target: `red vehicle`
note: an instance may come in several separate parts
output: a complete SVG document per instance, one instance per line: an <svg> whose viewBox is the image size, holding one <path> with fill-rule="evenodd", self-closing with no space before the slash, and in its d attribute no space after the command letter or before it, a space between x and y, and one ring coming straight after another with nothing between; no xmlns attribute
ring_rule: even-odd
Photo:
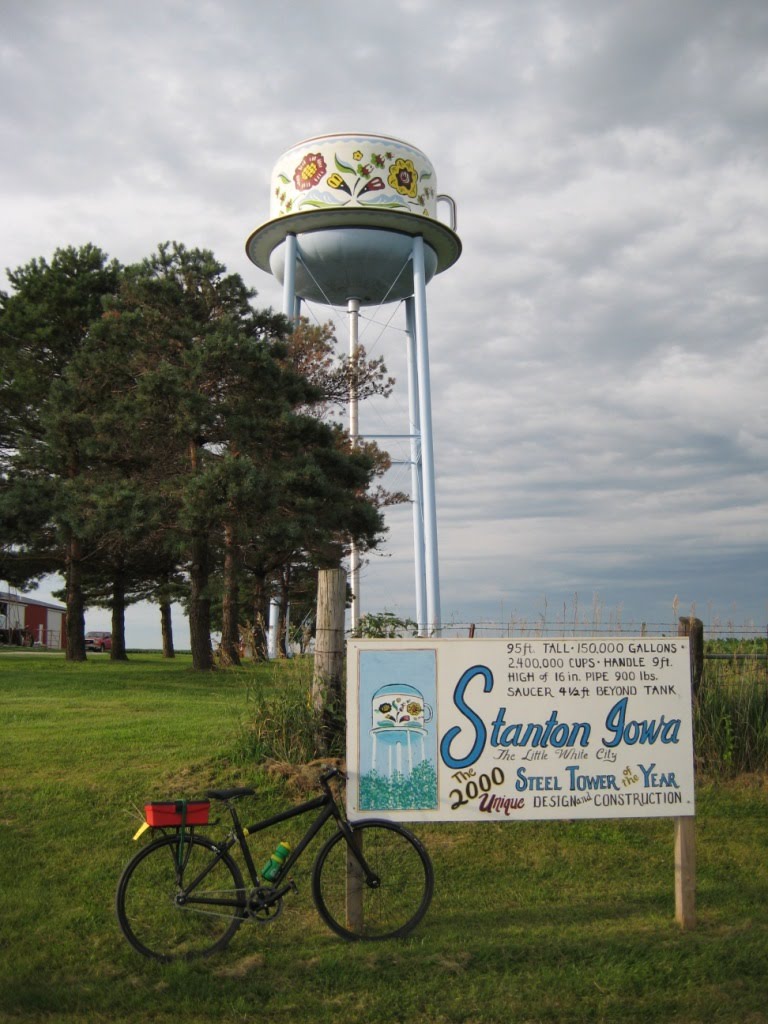
<svg viewBox="0 0 768 1024"><path fill-rule="evenodd" d="M111 650L112 643L111 632L97 631L91 631L86 633L85 640L85 647L87 651L95 651L102 652Z"/></svg>

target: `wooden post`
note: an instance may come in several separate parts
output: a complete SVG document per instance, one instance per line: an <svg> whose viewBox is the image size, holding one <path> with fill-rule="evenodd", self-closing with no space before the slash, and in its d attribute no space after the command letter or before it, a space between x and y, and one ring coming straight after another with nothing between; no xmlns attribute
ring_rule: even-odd
<svg viewBox="0 0 768 1024"><path fill-rule="evenodd" d="M347 575L343 569L319 570L318 577L317 618L312 696L312 702L317 722L317 744L321 754L326 753L330 717L335 709L338 713L341 699L345 648L344 634ZM361 868L351 851L347 847L346 870L346 911L347 925L353 932L361 934L363 929L363 890L364 880ZM362 834L356 834L355 839L358 849L362 849Z"/></svg>
<svg viewBox="0 0 768 1024"><path fill-rule="evenodd" d="M675 914L677 922L683 930L693 929L696 923L695 894L696 857L695 844L695 816L675 818Z"/></svg>
<svg viewBox="0 0 768 1024"><path fill-rule="evenodd" d="M318 571L317 619L312 694L312 704L317 722L317 744L321 755L327 753L328 732L334 711L340 712L345 647L344 636L346 594L346 573L342 568Z"/></svg>
<svg viewBox="0 0 768 1024"><path fill-rule="evenodd" d="M686 930L694 929L696 922L695 899L696 871L695 828L695 816L675 818L675 909L676 919L681 928ZM691 674L692 700L696 701L703 673L704 639L703 622L693 615L689 617L680 617L678 624L678 636L689 638L690 667Z"/></svg>
<svg viewBox="0 0 768 1024"><path fill-rule="evenodd" d="M678 636L689 637L691 670L692 691L694 702L697 698L703 672L704 650L704 641L703 622L692 615L691 617L680 617L678 624Z"/></svg>
<svg viewBox="0 0 768 1024"><path fill-rule="evenodd" d="M346 880L346 915L348 928L356 934L362 934L364 922L363 897L364 875L359 863L348 846L347 851ZM362 832L356 832L354 839L357 849L362 852Z"/></svg>

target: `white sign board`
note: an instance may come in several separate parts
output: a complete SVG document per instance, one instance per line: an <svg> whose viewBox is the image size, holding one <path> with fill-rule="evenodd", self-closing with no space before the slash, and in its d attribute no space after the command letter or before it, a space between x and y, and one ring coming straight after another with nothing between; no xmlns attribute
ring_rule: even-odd
<svg viewBox="0 0 768 1024"><path fill-rule="evenodd" d="M488 820L684 816L694 815L694 783L689 648L687 638L620 638L610 639L473 639L353 640L348 643L347 738L347 807L350 818L373 817L412 821Z"/></svg>

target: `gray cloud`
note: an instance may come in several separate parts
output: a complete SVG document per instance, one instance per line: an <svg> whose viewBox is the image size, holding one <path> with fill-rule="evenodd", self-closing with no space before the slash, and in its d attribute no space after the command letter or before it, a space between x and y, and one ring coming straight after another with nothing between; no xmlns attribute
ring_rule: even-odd
<svg viewBox="0 0 768 1024"><path fill-rule="evenodd" d="M405 138L424 149L436 166L439 188L456 198L464 252L457 265L429 285L429 307L444 613L461 619L538 616L547 607L573 610L574 593L587 612L666 622L676 593L685 612L693 602L705 617L764 623L768 617L768 417L763 396L768 370L766 124L768 9L758 0L615 3L401 0L383 9L348 3L262 5L235 0L194 4L39 1L6 5L0 58L2 164L3 266L14 266L66 244L93 241L124 262L140 258L167 237L210 248L258 290L261 303L280 307L281 288L244 259L244 237L268 215L270 170L279 153L301 139L336 130L366 130ZM410 508L392 509L386 553L373 556L364 576L364 606L413 613ZM402 322L389 307L374 313L364 339L399 377L398 395L362 411L362 430L375 434L408 431ZM408 467L392 470L393 487L408 488ZM396 459L407 460L407 441L387 441ZM315 306L310 315L327 321L331 311Z"/></svg>

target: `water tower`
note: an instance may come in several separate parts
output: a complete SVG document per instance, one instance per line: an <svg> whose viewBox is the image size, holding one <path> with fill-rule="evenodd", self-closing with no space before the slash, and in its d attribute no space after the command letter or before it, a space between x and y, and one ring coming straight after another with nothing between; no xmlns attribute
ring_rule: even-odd
<svg viewBox="0 0 768 1024"><path fill-rule="evenodd" d="M438 194L434 168L423 152L402 141L381 135L348 133L313 138L293 146L278 159L272 172L270 219L254 231L245 243L248 256L259 268L274 275L283 285L283 313L290 318L298 318L301 299L348 309L351 359L357 354L359 309L405 299L406 317L416 592L416 611L420 636L438 630L441 623L426 299L426 284L436 275L454 264L462 251L455 229L455 206L450 197ZM354 547L351 554L352 625L359 621L359 556ZM358 434L356 396L350 396L350 434L354 442ZM439 202L448 208L450 226L436 218Z"/></svg>

